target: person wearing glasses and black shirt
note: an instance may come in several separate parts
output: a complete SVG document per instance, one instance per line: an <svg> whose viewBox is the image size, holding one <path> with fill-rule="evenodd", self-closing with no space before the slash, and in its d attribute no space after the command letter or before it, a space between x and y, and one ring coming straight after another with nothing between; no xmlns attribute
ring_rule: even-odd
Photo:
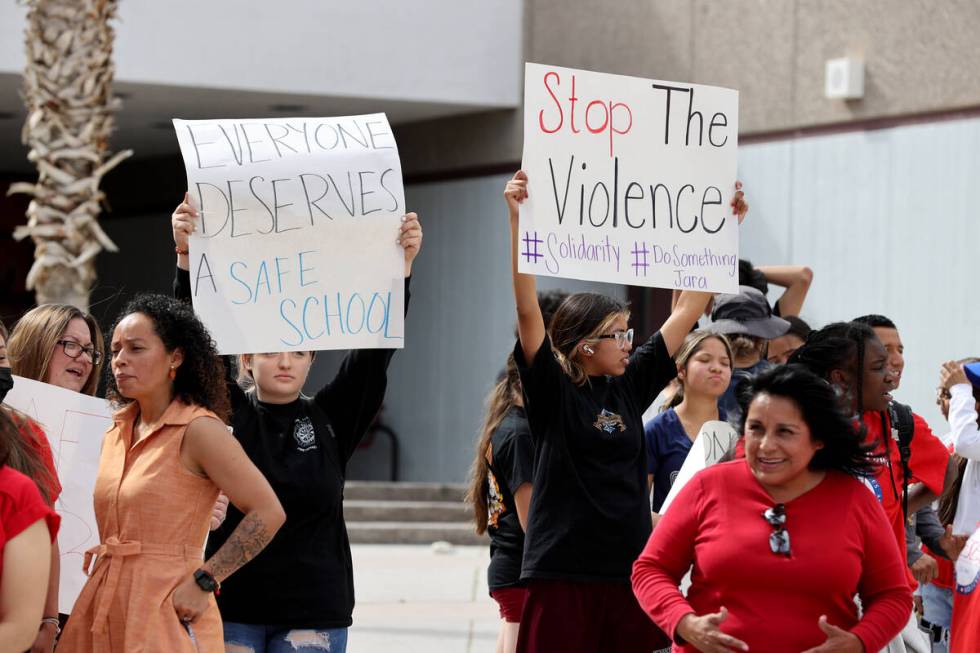
<svg viewBox="0 0 980 653"><path fill-rule="evenodd" d="M682 292L673 312L657 332L633 352L633 330L629 328L627 307L616 299L593 293L576 293L566 298L555 312L547 332L537 298L535 276L517 272L518 207L527 197L527 175L519 170L503 191L509 210L513 280L519 337L514 349L535 456L531 500L521 576L529 586L517 643L517 652L597 653L603 651L648 653L665 645L667 639L645 618L628 586L630 569L652 528L646 476L647 470L642 413L678 371L672 357L707 305L709 293ZM739 190L730 204L740 223L747 209Z"/></svg>
<svg viewBox="0 0 980 653"><path fill-rule="evenodd" d="M675 640L675 651L750 650L754 653L793 651L880 651L907 623L912 603L903 560L882 507L857 477L873 473L874 465L862 433L843 413L831 385L800 366L790 365L767 370L739 388L745 458L713 466L699 473L683 488L658 525L633 569L633 589L646 613ZM677 587L693 564L692 583L685 599ZM864 612L859 616L854 595L859 595Z"/></svg>

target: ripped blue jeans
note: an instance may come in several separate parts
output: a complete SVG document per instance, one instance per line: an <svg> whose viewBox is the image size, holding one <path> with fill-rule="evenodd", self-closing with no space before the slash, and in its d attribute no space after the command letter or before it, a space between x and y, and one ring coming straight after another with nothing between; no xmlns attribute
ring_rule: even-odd
<svg viewBox="0 0 980 653"><path fill-rule="evenodd" d="M224 622L225 653L346 653L347 628L327 629L292 629L273 626Z"/></svg>

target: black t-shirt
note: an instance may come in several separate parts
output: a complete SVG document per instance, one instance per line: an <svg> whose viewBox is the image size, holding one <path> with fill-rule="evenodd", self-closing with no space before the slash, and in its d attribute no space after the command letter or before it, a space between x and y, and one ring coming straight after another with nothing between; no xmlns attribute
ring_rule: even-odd
<svg viewBox="0 0 980 653"><path fill-rule="evenodd" d="M525 406L535 447L535 462L533 488L521 579L560 579L578 581L629 582L632 565L644 547L652 527L647 487L645 440L641 413L676 374L676 368L658 332L633 352L625 373L618 377L592 377L584 386L576 386L562 370L551 349L551 341L547 337L529 367L518 342L514 351L525 395Z"/></svg>
<svg viewBox="0 0 980 653"><path fill-rule="evenodd" d="M352 350L344 360L335 378L312 398L302 397L288 404L270 404L258 401L254 392L245 393L235 382L226 358L227 381L232 407L231 425L235 437L274 490L288 516L285 523L265 549L223 582L217 601L224 622L318 629L350 627L354 600L351 554L343 513L343 489L347 462L379 411L387 385L387 367L394 353L392 349ZM236 529L244 514L229 505L226 521L207 539L206 556L211 557ZM189 274L178 269L174 287L177 298L190 298ZM406 278L406 310L409 296Z"/></svg>
<svg viewBox="0 0 980 653"><path fill-rule="evenodd" d="M533 447L526 416L522 408L514 406L505 416L491 437L492 462L489 466L489 508L488 531L491 541L490 551L491 561L488 570L488 586L491 591L501 588L522 585L520 579L524 545L524 532L520 524L513 495L520 486L533 481Z"/></svg>

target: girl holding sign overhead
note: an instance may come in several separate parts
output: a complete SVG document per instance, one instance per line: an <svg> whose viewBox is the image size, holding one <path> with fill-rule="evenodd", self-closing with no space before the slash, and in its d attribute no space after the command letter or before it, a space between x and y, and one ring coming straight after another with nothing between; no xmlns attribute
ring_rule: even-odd
<svg viewBox="0 0 980 653"><path fill-rule="evenodd" d="M537 455L521 578L528 581L528 595L521 621L518 652L561 651L568 653L608 651L648 653L666 642L640 609L629 587L630 568L651 531L642 412L678 371L672 357L707 305L710 294L684 292L662 329L631 354L633 332L629 328L627 307L616 299L591 293L571 294L556 311L547 333L537 300L535 277L517 272L518 207L527 196L527 175L519 170L504 191L510 217L513 280L520 336L514 350L525 397L525 406ZM741 218L747 209L740 190L732 201L733 211Z"/></svg>
<svg viewBox="0 0 980 653"><path fill-rule="evenodd" d="M226 358L232 413L230 422L235 437L270 482L290 518L270 544L248 567L225 584L217 601L223 618L226 644L261 653L265 651L292 650L300 644L337 653L346 650L347 628L351 625L354 600L351 554L343 513L343 489L347 463L381 407L387 384L387 369L393 355L394 349L351 350L334 379L309 397L300 394L313 363L314 351L242 354L239 358L240 379L250 388L247 392L236 382ZM199 215L185 199L171 217L177 256L176 296L189 301L191 295L187 238L195 229ZM406 307L411 266L421 247L422 233L417 216L411 212L403 217L400 231L391 235L403 246ZM230 506L226 522L211 534L207 550L221 546L241 521L242 513Z"/></svg>

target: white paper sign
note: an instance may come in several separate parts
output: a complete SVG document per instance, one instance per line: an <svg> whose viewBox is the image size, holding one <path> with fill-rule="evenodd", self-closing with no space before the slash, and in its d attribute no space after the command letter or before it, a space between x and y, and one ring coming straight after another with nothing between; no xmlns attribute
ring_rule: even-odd
<svg viewBox="0 0 980 653"><path fill-rule="evenodd" d="M728 89L615 75L528 63L525 69L525 98L523 168L529 176L529 196L521 206L518 250L520 271L525 273L655 287L737 293L738 225L729 205L734 192L738 127L738 92Z"/></svg>
<svg viewBox="0 0 980 653"><path fill-rule="evenodd" d="M738 432L727 422L712 420L703 424L671 488L660 509L660 514L664 513L672 501L688 481L698 472L722 460L729 452L733 451L738 438Z"/></svg>
<svg viewBox="0 0 980 653"><path fill-rule="evenodd" d="M980 527L968 539L955 564L957 592L964 594L969 594L977 591L980 583Z"/></svg>
<svg viewBox="0 0 980 653"><path fill-rule="evenodd" d="M54 507L62 519L58 537L61 560L59 600L59 611L68 615L87 578L82 570L84 551L100 543L93 505L93 494L104 433L112 426L112 411L108 401L15 375L13 389L7 394L4 403L24 413L40 424L48 437L63 492Z"/></svg>
<svg viewBox="0 0 980 653"><path fill-rule="evenodd" d="M394 137L384 114L329 118L173 121L186 168L191 203L201 214L198 231L189 239L193 307L209 329L222 354L357 348L401 348L403 343L404 255L397 242L401 216L406 212L400 163Z"/></svg>

